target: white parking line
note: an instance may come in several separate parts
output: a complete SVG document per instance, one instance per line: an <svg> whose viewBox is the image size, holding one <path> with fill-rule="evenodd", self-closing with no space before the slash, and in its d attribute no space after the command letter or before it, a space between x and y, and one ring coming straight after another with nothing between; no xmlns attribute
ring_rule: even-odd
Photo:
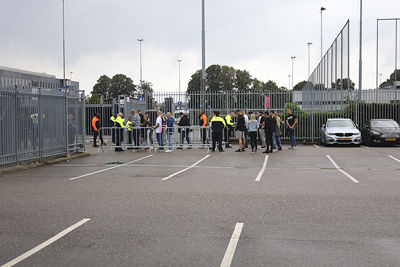
<svg viewBox="0 0 400 267"><path fill-rule="evenodd" d="M328 155L325 156L331 161L331 162L335 167L338 170L347 177L355 183L360 183L359 181L339 167L335 161Z"/></svg>
<svg viewBox="0 0 400 267"><path fill-rule="evenodd" d="M390 155L388 155L388 157L400 163L400 160Z"/></svg>
<svg viewBox="0 0 400 267"><path fill-rule="evenodd" d="M186 171L194 167L209 157L211 155L208 155L206 156L200 160L188 167L182 170L170 175L170 176L163 178L162 181L164 181L169 179Z"/></svg>
<svg viewBox="0 0 400 267"><path fill-rule="evenodd" d="M130 164L146 159L150 157L152 157L152 155L151 155L144 157L127 163L116 166L115 166L101 170L86 174L77 177L71 178L68 179L70 180L74 180L82 178L96 174L110 170L122 167L127 165Z"/></svg>
<svg viewBox="0 0 400 267"><path fill-rule="evenodd" d="M321 149L320 148L318 145L314 144L314 148L315 146L317 149Z"/></svg>
<svg viewBox="0 0 400 267"><path fill-rule="evenodd" d="M2 267L10 267L15 265L27 258L31 256L61 238L82 225L91 220L92 219L84 219L79 222L73 225L41 244L32 249L18 257L1 266Z"/></svg>
<svg viewBox="0 0 400 267"><path fill-rule="evenodd" d="M270 156L266 155L264 161L262 168L258 174L255 180L257 182L259 182L260 181L263 174L267 166L268 161L269 157Z"/></svg>
<svg viewBox="0 0 400 267"><path fill-rule="evenodd" d="M230 267L239 239L244 225L243 223L237 223L235 227L234 231L231 238L226 251L224 257L220 266L223 267Z"/></svg>

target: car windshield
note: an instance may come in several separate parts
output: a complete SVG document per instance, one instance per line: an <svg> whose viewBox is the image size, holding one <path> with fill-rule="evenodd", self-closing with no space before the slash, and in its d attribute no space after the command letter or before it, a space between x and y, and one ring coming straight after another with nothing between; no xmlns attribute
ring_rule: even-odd
<svg viewBox="0 0 400 267"><path fill-rule="evenodd" d="M331 120L333 121L328 121L327 127L342 127L347 128L352 127L350 128L354 127L354 125L352 121L348 120Z"/></svg>
<svg viewBox="0 0 400 267"><path fill-rule="evenodd" d="M376 128L396 128L400 126L397 123L397 122L389 120L385 121L381 120L383 121L371 121L371 127Z"/></svg>

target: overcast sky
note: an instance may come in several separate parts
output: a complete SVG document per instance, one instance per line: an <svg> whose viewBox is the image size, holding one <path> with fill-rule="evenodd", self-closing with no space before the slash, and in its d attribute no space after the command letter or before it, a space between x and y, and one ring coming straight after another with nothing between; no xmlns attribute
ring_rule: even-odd
<svg viewBox="0 0 400 267"><path fill-rule="evenodd" d="M201 67L201 0L66 0L66 27L67 73L73 72L73 79L81 82L81 88L89 93L99 76L105 74L111 76L120 72L134 78L135 83L139 83L139 51L138 38L143 38L143 79L152 82L156 91L178 91L178 58L182 58L182 88L186 88L191 75ZM307 79L307 42L313 42L311 57L312 69L318 64L320 51L320 6L328 8L324 13L324 48L327 49L346 21L350 18L351 28L351 78L358 83L358 52L359 0L206 0L206 66L213 64L229 65L239 69L248 69L253 76L263 81L272 80L277 82L279 86L288 86L288 76L291 72L291 56L296 56L294 76L294 83ZM1 13L0 20L0 65L54 74L62 78L62 0L0 0ZM376 18L399 17L400 0L364 0L364 87L373 88L375 84Z"/></svg>

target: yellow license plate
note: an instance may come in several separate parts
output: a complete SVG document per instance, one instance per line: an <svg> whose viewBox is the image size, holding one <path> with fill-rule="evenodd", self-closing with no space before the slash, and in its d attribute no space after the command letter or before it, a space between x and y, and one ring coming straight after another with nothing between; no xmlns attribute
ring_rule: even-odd
<svg viewBox="0 0 400 267"><path fill-rule="evenodd" d="M386 138L385 141L392 142L396 142L396 138Z"/></svg>
<svg viewBox="0 0 400 267"><path fill-rule="evenodd" d="M341 141L350 141L352 139L350 138L340 138Z"/></svg>

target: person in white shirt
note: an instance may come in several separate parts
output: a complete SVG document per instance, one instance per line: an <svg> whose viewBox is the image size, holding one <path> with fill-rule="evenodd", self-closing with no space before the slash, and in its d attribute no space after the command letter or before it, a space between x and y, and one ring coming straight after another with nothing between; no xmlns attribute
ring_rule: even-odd
<svg viewBox="0 0 400 267"><path fill-rule="evenodd" d="M164 149L163 138L163 112L159 111L157 113L158 117L157 118L155 127L154 127L156 134L157 141L159 145L159 150L163 150Z"/></svg>

